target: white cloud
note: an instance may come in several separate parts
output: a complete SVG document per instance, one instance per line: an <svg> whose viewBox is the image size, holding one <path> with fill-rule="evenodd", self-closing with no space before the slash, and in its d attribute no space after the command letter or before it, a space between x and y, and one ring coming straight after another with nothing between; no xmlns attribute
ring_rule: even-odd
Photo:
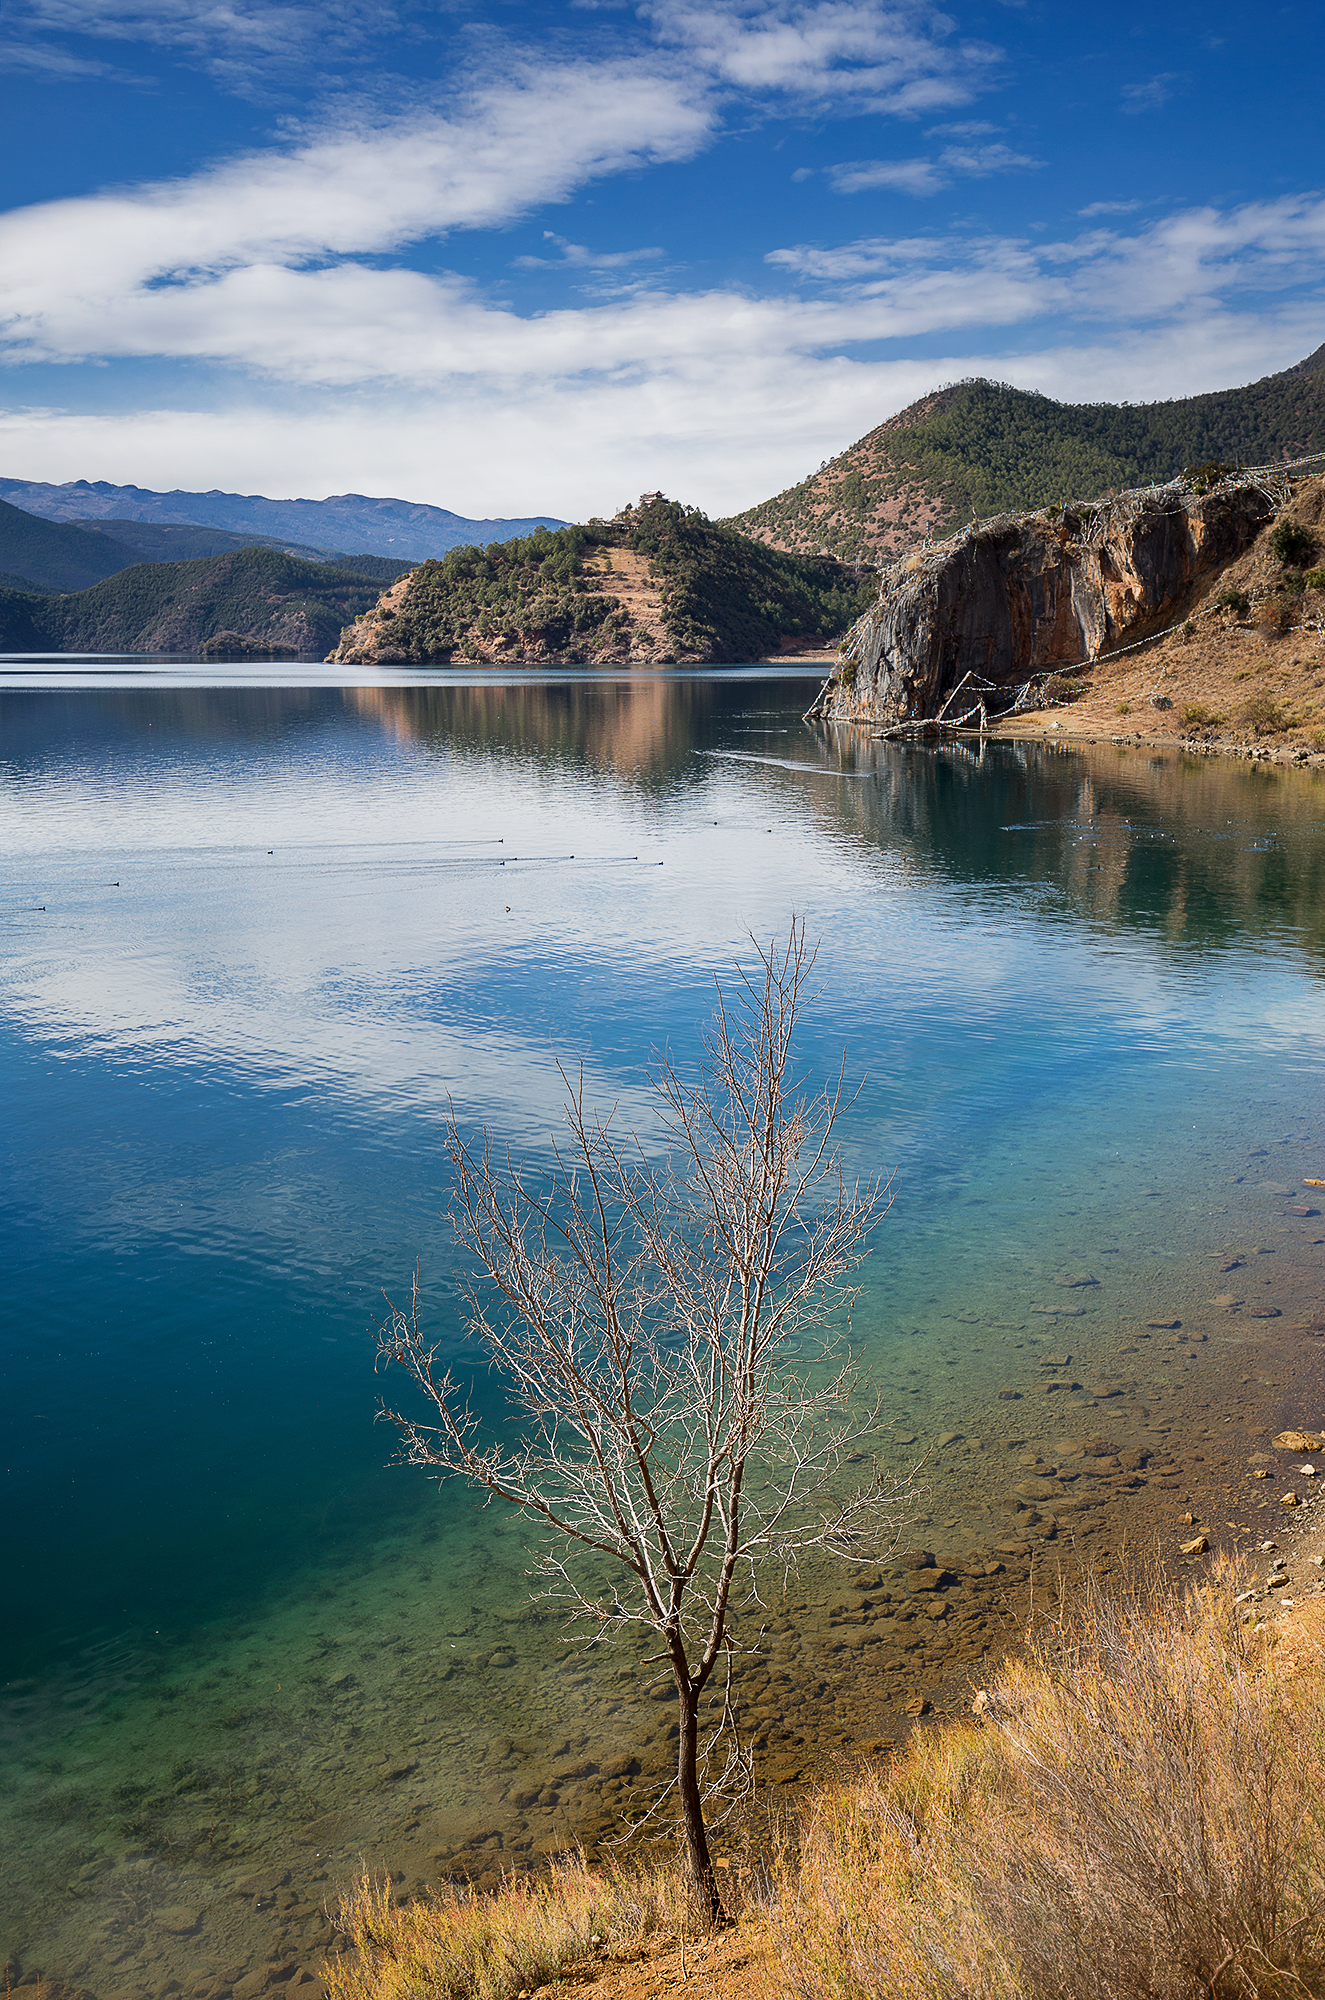
<svg viewBox="0 0 1325 2000"><path fill-rule="evenodd" d="M96 79L149 86L153 80L135 75L102 61L77 56L39 40L27 42L15 40L0 44L0 71L18 74L42 75L50 78L70 80Z"/></svg>
<svg viewBox="0 0 1325 2000"><path fill-rule="evenodd" d="M554 246L560 254L550 257L523 255L513 260L513 267L524 269L560 269L568 267L600 272L626 268L639 262L659 258L664 254L660 245L616 252L596 252L583 245L576 244L547 229L543 234L544 241Z"/></svg>
<svg viewBox="0 0 1325 2000"><path fill-rule="evenodd" d="M262 312L273 296L325 298L328 286L361 305L375 291L384 310L398 302L409 312L427 287L412 271L368 271L356 265L295 277L296 266L386 251L454 229L497 225L607 173L692 154L712 131L712 110L675 80L636 65L584 63L530 66L505 84L481 90L453 117L418 118L313 142L281 154L253 155L187 180L119 194L62 201L12 212L0 221L0 264L7 276L0 312L0 344L12 359L209 350L198 318L214 306L227 325L217 353L236 360L244 338L232 310ZM266 346L260 317L250 330Z"/></svg>
<svg viewBox="0 0 1325 2000"><path fill-rule="evenodd" d="M990 322L1005 317L1010 282L1023 302L1018 318L1053 312L1115 324L1142 324L1157 315L1188 312L1247 291L1276 293L1320 281L1325 250L1325 197L1291 196L1223 211L1210 207L1181 211L1132 234L1097 228L1066 240L1042 242L996 237L861 238L840 246L796 245L769 253L766 261L796 277L837 288L839 299L870 297L899 310L928 290L930 314L971 310L977 320L987 304ZM934 318L931 329L957 321Z"/></svg>
<svg viewBox="0 0 1325 2000"><path fill-rule="evenodd" d="M746 92L780 92L814 100L845 100L904 115L947 108L967 103L1000 60L999 52L981 43L951 40L952 21L931 8L910 4L881 5L879 0L702 0L654 0L643 9L663 44L683 50L702 70Z"/></svg>
<svg viewBox="0 0 1325 2000"><path fill-rule="evenodd" d="M847 194L890 187L917 197L936 193L947 183L936 163L924 158L911 158L891 161L860 161L839 163L830 169L830 178L836 191Z"/></svg>
<svg viewBox="0 0 1325 2000"><path fill-rule="evenodd" d="M891 188L920 197L934 194L959 177L982 177L1011 171L1037 169L1045 163L1000 143L986 146L947 147L936 159L916 158L888 161L870 160L838 163L829 170L836 191L849 194L880 188Z"/></svg>
<svg viewBox="0 0 1325 2000"><path fill-rule="evenodd" d="M1134 212L1142 206L1140 200L1100 200L1078 210L1078 216L1087 219L1108 215L1121 215Z"/></svg>
<svg viewBox="0 0 1325 2000"><path fill-rule="evenodd" d="M49 409L0 411L0 457L15 476L54 479L129 477L150 487L241 490L320 497L347 489L433 501L473 516L548 511L573 519L613 510L628 496L657 487L718 514L736 510L777 492L940 382L983 373L1071 401L1163 398L1234 384L1284 366L1319 346L1320 310L1294 304L1275 312L1198 311L1153 329L1129 329L1127 339L1066 337L1017 350L976 340L950 344L922 359L875 361L788 345L785 330L756 316L718 352L706 352L701 338L648 363L634 376L603 373L553 379L448 381L432 391L238 393L227 407L134 411L112 416Z"/></svg>
<svg viewBox="0 0 1325 2000"><path fill-rule="evenodd" d="M297 472L302 491L377 490L434 500L465 512L601 512L624 494L660 485L717 511L761 498L941 379L984 371L1069 396L1175 394L1233 382L1298 357L1319 344L1319 300L1300 297L1303 270L1318 270L1325 245L1325 199L1289 198L1232 211L1190 210L1130 235L1096 228L1057 243L934 235L771 252L772 267L824 295L754 298L730 291L644 294L529 316L490 303L464 280L343 260L297 269L274 260L215 267L172 284L64 296L39 321L48 351L228 362L255 383L223 413L89 419L14 412L7 421L7 462L28 477L102 477L286 491ZM1058 318L1079 330L1050 344L990 347L989 328L1028 328ZM902 362L870 358L877 343L962 336L943 356ZM53 270L76 269L51 212L45 239ZM1246 293L1258 294L1255 311L1237 310Z"/></svg>

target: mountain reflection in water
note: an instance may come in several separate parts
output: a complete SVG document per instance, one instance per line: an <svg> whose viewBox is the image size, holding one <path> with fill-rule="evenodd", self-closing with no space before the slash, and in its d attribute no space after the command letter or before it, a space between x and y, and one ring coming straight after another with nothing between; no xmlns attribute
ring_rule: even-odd
<svg viewBox="0 0 1325 2000"><path fill-rule="evenodd" d="M0 1783L0 1956L101 1993L217 1992L252 1968L315 1956L322 1900L362 1855L425 1879L523 1864L570 1836L600 1839L624 1799L593 1763L629 1749L652 1774L668 1757L665 1710L638 1697L634 1664L568 1663L555 1616L531 1607L520 1528L384 1463L367 1326L419 1257L441 1353L466 1366L439 1128L449 1100L468 1129L485 1122L538 1169L561 1101L556 1058L584 1059L590 1096L635 1123L651 1050L666 1044L684 1069L720 974L799 911L823 947L802 1053L811 1074L862 1080L842 1130L851 1169L892 1173L895 1200L868 1266L852 1335L895 1423L880 1453L890 1472L928 1456L909 1531L961 1572L948 1619L841 1612L853 1581L830 1564L800 1577L775 1659L749 1661L741 1687L771 1777L785 1783L842 1743L896 1732L904 1695L953 1688L1024 1614L1028 1576L1170 1537L1176 1507L1234 1516L1255 1434L1296 1409L1323 1227L1290 1192L1325 1169L1320 1056L1325 791L1316 775L1122 748L956 744L932 752L804 727L814 678L675 674L334 688L265 686L0 693L3 1092L7 1558ZM281 1912L229 1894L255 1871L291 1879ZM197 1921L164 1939L156 1910Z"/></svg>

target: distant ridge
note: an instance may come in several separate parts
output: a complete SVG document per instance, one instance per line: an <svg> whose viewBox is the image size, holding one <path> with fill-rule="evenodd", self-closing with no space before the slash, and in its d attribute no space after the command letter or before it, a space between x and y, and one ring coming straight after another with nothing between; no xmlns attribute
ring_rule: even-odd
<svg viewBox="0 0 1325 2000"><path fill-rule="evenodd" d="M209 558L175 562L137 562L87 589L60 595L7 588L0 578L0 651L17 651L210 654L231 658L268 654L322 659L346 623L375 604L384 585L411 567L371 555L336 563L304 561L280 550L248 546Z"/></svg>
<svg viewBox="0 0 1325 2000"><path fill-rule="evenodd" d="M81 592L142 559L131 548L106 534L44 519L0 500L0 569L22 589Z"/></svg>
<svg viewBox="0 0 1325 2000"><path fill-rule="evenodd" d="M110 536L127 547L139 561L176 561L202 559L244 547L260 546L276 548L287 554L314 561L335 560L342 552L294 542L288 537L238 533L218 528L173 522L163 523L113 517L87 523L88 531Z"/></svg>
<svg viewBox="0 0 1325 2000"><path fill-rule="evenodd" d="M1245 387L1153 404L1067 404L1011 386L978 378L936 390L888 420L799 484L731 518L730 525L771 547L797 554L828 553L843 561L881 561L932 537L942 538L973 519L1103 495L1168 479L1189 466L1215 462L1265 464L1325 450L1325 350L1323 345L1302 362Z"/></svg>
<svg viewBox="0 0 1325 2000"><path fill-rule="evenodd" d="M393 498L344 493L323 500L279 499L222 492L156 491L135 486L78 480L60 485L0 477L0 499L53 522L77 522L87 527L110 519L215 528L243 536L255 535L328 551L360 551L414 562L442 556L454 547L498 541L565 524L554 516L470 519L440 507Z"/></svg>

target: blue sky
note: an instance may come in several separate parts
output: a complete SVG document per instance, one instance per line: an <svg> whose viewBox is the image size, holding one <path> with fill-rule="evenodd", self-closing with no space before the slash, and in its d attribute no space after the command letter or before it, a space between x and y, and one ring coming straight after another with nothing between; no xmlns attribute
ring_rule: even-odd
<svg viewBox="0 0 1325 2000"><path fill-rule="evenodd" d="M1146 400L1241 383L1295 361L1325 342L1325 183L1319 109L1325 8L1300 0L1282 6L977 4L937 8L862 0L571 0L537 7L478 0L6 0L0 46L5 206L0 218L0 465L8 475L299 494L394 493L475 514L609 512L648 486L724 513L786 486L937 382L983 372L1072 400Z"/></svg>

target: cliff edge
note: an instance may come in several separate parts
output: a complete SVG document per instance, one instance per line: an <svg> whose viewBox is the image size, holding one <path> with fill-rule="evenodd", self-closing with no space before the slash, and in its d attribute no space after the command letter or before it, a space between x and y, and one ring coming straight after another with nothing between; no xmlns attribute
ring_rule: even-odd
<svg viewBox="0 0 1325 2000"><path fill-rule="evenodd" d="M922 549L882 569L876 602L855 622L842 645L842 660L815 707L828 719L892 726L985 719L1040 705L1045 675L1089 665L1160 633L1186 615L1307 482L1290 467L1231 472L1209 466L1162 487L1123 493L1089 507L1060 508L977 523L944 544Z"/></svg>

